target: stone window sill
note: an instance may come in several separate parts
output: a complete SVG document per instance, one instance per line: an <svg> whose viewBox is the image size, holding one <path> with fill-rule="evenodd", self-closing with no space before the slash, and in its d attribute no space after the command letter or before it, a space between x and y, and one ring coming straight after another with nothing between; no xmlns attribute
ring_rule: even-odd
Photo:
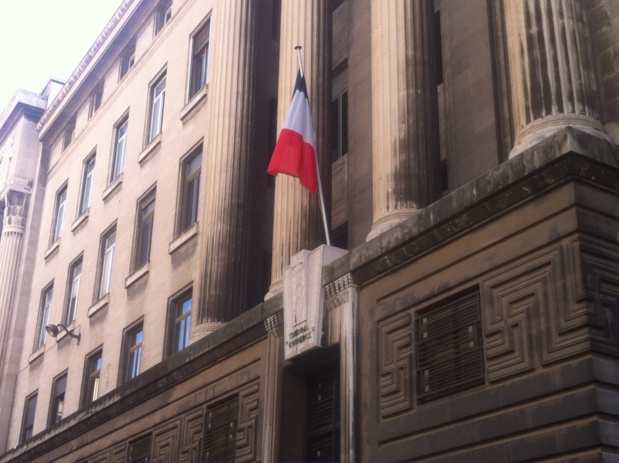
<svg viewBox="0 0 619 463"><path fill-rule="evenodd" d="M134 272L129 276L126 278L125 283L125 288L128 288L149 273L149 267L150 267L149 263L147 263L141 267Z"/></svg>
<svg viewBox="0 0 619 463"><path fill-rule="evenodd" d="M197 236L199 230L198 227L198 223L196 223L186 230L173 241L169 244L169 254L171 254L191 240L193 237Z"/></svg>
<svg viewBox="0 0 619 463"><path fill-rule="evenodd" d="M102 310L109 305L109 293L102 297L97 301L89 308L87 313L88 317L92 316L96 313Z"/></svg>
<svg viewBox="0 0 619 463"><path fill-rule="evenodd" d="M191 100L183 107L180 113L180 120L185 124L189 118L190 119L194 112L199 108L206 102L208 90L208 84L207 84L193 96Z"/></svg>
<svg viewBox="0 0 619 463"><path fill-rule="evenodd" d="M89 209L88 209L80 215L72 225L70 230L74 233L84 224L87 222L89 215Z"/></svg>
<svg viewBox="0 0 619 463"><path fill-rule="evenodd" d="M41 357L42 357L45 352L45 344L43 344L43 345L33 352L30 355L28 359L29 364L31 364L36 360Z"/></svg>
<svg viewBox="0 0 619 463"><path fill-rule="evenodd" d="M108 185L108 186L103 192L102 197L103 201L107 201L115 192L119 190L122 184L123 180L123 173L121 173L112 183Z"/></svg>
<svg viewBox="0 0 619 463"><path fill-rule="evenodd" d="M46 260L57 253L59 249L61 240L59 237L45 252L44 255L44 259Z"/></svg>
<svg viewBox="0 0 619 463"><path fill-rule="evenodd" d="M139 155L138 160L139 164L142 165L157 151L161 144L162 137L162 133L159 133L145 148Z"/></svg>

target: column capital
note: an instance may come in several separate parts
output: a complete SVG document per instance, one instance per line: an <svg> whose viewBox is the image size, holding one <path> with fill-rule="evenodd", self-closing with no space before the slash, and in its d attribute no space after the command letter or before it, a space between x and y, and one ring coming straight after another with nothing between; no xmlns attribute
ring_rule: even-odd
<svg viewBox="0 0 619 463"><path fill-rule="evenodd" d="M7 230L11 228L16 228L22 230L25 228L27 219L29 194L20 191L12 190L8 190L3 198L4 204L4 225L3 229Z"/></svg>

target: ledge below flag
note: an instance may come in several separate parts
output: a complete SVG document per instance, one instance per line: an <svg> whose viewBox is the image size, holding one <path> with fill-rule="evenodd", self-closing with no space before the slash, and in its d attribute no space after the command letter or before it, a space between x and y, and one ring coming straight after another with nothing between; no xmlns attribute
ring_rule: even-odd
<svg viewBox="0 0 619 463"><path fill-rule="evenodd" d="M299 70L296 81L292 101L267 171L271 175L275 176L280 173L299 178L301 185L314 194L317 188L316 154L310 106L304 77Z"/></svg>

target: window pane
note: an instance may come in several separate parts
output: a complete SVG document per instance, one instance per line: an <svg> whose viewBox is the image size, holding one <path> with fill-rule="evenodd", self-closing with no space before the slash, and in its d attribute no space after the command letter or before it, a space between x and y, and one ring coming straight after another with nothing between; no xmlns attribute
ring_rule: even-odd
<svg viewBox="0 0 619 463"><path fill-rule="evenodd" d="M73 265L70 273L71 283L69 295L69 301L66 316L65 323L69 324L75 320L79 291L81 277L82 265L82 260Z"/></svg>
<svg viewBox="0 0 619 463"><path fill-rule="evenodd" d="M194 95L208 83L209 53L209 44L210 24L208 21L194 36L192 40L192 54L189 98L193 97Z"/></svg>
<svg viewBox="0 0 619 463"><path fill-rule="evenodd" d="M162 122L163 116L166 81L165 76L152 88L151 93L152 102L150 123L149 142L153 140L162 130Z"/></svg>
<svg viewBox="0 0 619 463"><path fill-rule="evenodd" d="M60 238L62 230L64 215L65 206L66 202L67 188L65 187L59 192L57 196L56 203L55 222L53 227L52 236L52 243L56 242Z"/></svg>
<svg viewBox="0 0 619 463"><path fill-rule="evenodd" d="M186 161L183 174L184 176L183 182L184 186L181 208L181 212L180 231L183 231L190 227L197 222L198 218L199 210L200 179L202 156L201 151Z"/></svg>
<svg viewBox="0 0 619 463"><path fill-rule="evenodd" d="M137 376L140 372L141 363L142 343L143 333L142 326L141 324L127 334L127 342L128 346L127 351L127 367L125 380L129 380Z"/></svg>
<svg viewBox="0 0 619 463"><path fill-rule="evenodd" d="M26 402L24 408L24 415L22 421L22 430L20 438L20 443L22 443L28 439L33 436L33 427L35 415L37 400L37 394L35 394L30 397L26 399Z"/></svg>
<svg viewBox="0 0 619 463"><path fill-rule="evenodd" d="M102 249L101 279L100 286L99 297L101 297L110 292L111 278L113 259L115 244L115 230L104 238Z"/></svg>
<svg viewBox="0 0 619 463"><path fill-rule="evenodd" d="M88 358L84 374L82 406L84 406L96 400L99 396L100 375L102 364L102 351L100 350Z"/></svg>
<svg viewBox="0 0 619 463"><path fill-rule="evenodd" d="M80 202L79 213L80 215L86 211L90 206L91 193L94 167L95 163L95 158L94 156L85 162L84 167L82 187Z"/></svg>
<svg viewBox="0 0 619 463"><path fill-rule="evenodd" d="M139 268L148 262L150 254L151 241L153 225L155 204L154 195L151 194L143 200L140 206L138 226L137 246L134 266L134 270Z"/></svg>
<svg viewBox="0 0 619 463"><path fill-rule="evenodd" d="M127 138L128 130L128 121L124 121L121 125L116 128L115 134L115 145L109 181L110 183L118 177L122 173L123 169Z"/></svg>
<svg viewBox="0 0 619 463"><path fill-rule="evenodd" d="M64 402L66 387L67 376L66 374L55 380L52 393L52 400L50 412L49 423L50 426L58 422L62 419L63 415L64 407Z"/></svg>
<svg viewBox="0 0 619 463"><path fill-rule="evenodd" d="M48 288L50 289L45 290L42 296L41 306L39 316L39 324L37 328L37 335L35 339L35 344L34 348L35 350L39 348L44 345L46 338L46 332L45 327L48 323L49 314L51 305L53 291L53 287Z"/></svg>

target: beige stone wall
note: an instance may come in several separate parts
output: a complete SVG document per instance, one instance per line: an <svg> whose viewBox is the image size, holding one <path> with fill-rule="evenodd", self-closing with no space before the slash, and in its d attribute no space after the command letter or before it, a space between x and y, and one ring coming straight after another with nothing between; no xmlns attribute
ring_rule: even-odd
<svg viewBox="0 0 619 463"><path fill-rule="evenodd" d="M97 59L94 75L86 75L82 87L73 90L54 120L43 126L43 143L50 146L50 165L46 177L47 184L41 217L41 234L38 243L31 302L24 337L25 347L22 354L9 442L10 448L18 443L25 396L39 389L34 432L42 431L46 426L53 377L69 369L64 416L78 410L85 357L99 346L103 348L100 396L117 387L123 330L140 319L144 324L142 372L160 362L164 355L166 316L169 298L181 289L195 282L198 274L195 236L170 253L170 245L176 238L180 159L205 138L209 128L205 100L197 104L187 101L190 37L197 27L212 13L216 22L217 2L174 1L172 7L172 19L158 35L154 37L150 2L142 2L136 15L127 21L128 36L122 36L103 59ZM67 300L69 264L81 255L83 259L77 318L70 328L81 334L81 343L67 337L57 340L48 336L44 347L33 354L33 344L42 289L53 281L54 291L49 323L61 323ZM131 276L137 200L152 187L156 187L156 204L149 269L146 274L127 287L127 278ZM163 128L159 145L148 152L145 141L148 122L149 84L165 69L167 74ZM109 303L97 301L97 274L101 234L113 224L117 227L116 241ZM110 194L108 179L114 139L114 125L127 114L129 122L128 137L122 180ZM95 150L96 156L91 203L86 219L78 216L83 160ZM51 246L50 235L56 193L65 183L68 187L64 224L59 246ZM119 83L117 53L132 31L136 33L135 65ZM105 82L102 105L93 117L88 120L89 92L102 78ZM75 138L68 148L62 151L62 133L64 122L76 113ZM204 147L202 174L211 155ZM262 239L262 227L256 227L255 239ZM253 187L256 192L267 187L265 182ZM198 295L194 293L194 309Z"/></svg>

